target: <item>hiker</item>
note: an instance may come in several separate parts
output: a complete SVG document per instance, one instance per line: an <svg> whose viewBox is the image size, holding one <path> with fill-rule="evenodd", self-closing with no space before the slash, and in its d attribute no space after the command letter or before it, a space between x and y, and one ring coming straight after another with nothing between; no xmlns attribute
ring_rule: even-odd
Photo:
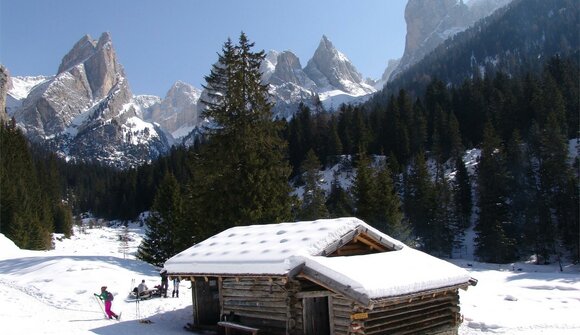
<svg viewBox="0 0 580 335"><path fill-rule="evenodd" d="M137 289L138 297L141 297L149 294L149 290L146 284L144 278L141 283L138 285Z"/></svg>
<svg viewBox="0 0 580 335"><path fill-rule="evenodd" d="M163 269L162 268L161 275L161 295L162 295L166 298L167 298L168 282L167 270Z"/></svg>
<svg viewBox="0 0 580 335"><path fill-rule="evenodd" d="M114 318L118 320L119 316L111 310L112 304L112 302L114 298L112 294L108 291L107 290L107 286L102 286L101 289L101 293L100 295L95 293L95 295L103 301L104 301L105 309L105 313L109 319L110 319Z"/></svg>
<svg viewBox="0 0 580 335"><path fill-rule="evenodd" d="M173 278L173 288L172 297L179 297L179 289L180 279L178 277L174 277L176 278Z"/></svg>

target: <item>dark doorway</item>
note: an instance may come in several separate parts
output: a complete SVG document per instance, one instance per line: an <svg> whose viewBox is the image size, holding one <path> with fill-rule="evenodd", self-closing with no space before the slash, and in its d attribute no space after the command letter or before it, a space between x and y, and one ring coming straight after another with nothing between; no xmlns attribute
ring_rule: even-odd
<svg viewBox="0 0 580 335"><path fill-rule="evenodd" d="M303 301L304 315L303 313L304 331L304 335L330 335L329 310L328 301L328 297L315 297L313 298L304 298Z"/></svg>
<svg viewBox="0 0 580 335"><path fill-rule="evenodd" d="M219 320L220 316L219 287L217 278L210 278L206 281L198 277L192 284L193 289L192 291L193 297L194 319L194 325L198 326L201 325L215 325Z"/></svg>

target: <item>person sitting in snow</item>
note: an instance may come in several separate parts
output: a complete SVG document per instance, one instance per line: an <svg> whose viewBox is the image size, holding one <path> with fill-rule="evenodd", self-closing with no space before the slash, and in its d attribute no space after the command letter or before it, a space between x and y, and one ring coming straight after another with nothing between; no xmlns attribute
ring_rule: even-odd
<svg viewBox="0 0 580 335"><path fill-rule="evenodd" d="M149 290L146 284L144 278L141 283L138 285L137 289L138 297L148 296L149 294Z"/></svg>
<svg viewBox="0 0 580 335"><path fill-rule="evenodd" d="M95 293L94 295L104 301L105 309L105 313L108 317L110 319L114 318L118 320L119 316L111 310L112 304L112 302L114 298L112 294L108 291L107 290L107 286L102 286L101 289L101 293L100 295Z"/></svg>

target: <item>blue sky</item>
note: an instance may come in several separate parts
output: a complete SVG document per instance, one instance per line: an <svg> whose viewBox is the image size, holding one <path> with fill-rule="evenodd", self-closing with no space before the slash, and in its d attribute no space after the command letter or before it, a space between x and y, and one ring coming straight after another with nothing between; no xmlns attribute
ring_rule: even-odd
<svg viewBox="0 0 580 335"><path fill-rule="evenodd" d="M200 87L228 36L236 42L242 30L255 44L255 50L290 50L296 54L304 67L314 52L324 34L345 54L365 77L379 78L384 70L389 59L399 58L404 50L406 28L404 18L404 10L407 0L296 0L290 1L268 0L207 0L97 0L90 1L76 0L0 0L0 62L6 66L12 75L54 75L62 58L83 35L88 34L96 39L105 31L110 32L119 61L124 67L133 93L164 96L174 82L180 80Z"/></svg>

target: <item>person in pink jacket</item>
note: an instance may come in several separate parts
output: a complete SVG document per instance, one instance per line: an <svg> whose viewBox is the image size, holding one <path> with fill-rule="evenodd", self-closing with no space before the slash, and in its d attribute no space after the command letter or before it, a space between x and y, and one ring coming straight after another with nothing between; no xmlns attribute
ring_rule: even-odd
<svg viewBox="0 0 580 335"><path fill-rule="evenodd" d="M107 286L102 286L101 289L101 293L100 295L96 294L95 295L103 301L104 301L105 309L105 313L109 318L110 319L114 318L118 320L119 319L119 315L118 315L111 310L112 304L112 302L114 298L112 294L108 291L107 290Z"/></svg>

